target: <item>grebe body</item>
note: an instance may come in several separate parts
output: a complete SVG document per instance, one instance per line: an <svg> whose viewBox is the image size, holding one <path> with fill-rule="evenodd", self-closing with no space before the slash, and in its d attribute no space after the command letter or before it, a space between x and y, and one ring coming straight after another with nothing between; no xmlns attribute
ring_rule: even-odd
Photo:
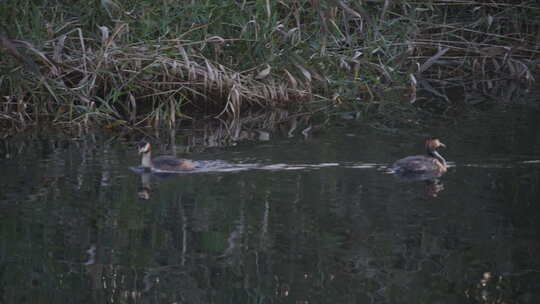
<svg viewBox="0 0 540 304"><path fill-rule="evenodd" d="M142 156L141 163L141 167L146 170L158 171L167 172L177 172L193 170L198 166L192 161L184 159L178 159L172 156L160 156L153 159L151 157L151 147L150 143L146 142L141 142L138 146L138 151Z"/></svg>
<svg viewBox="0 0 540 304"><path fill-rule="evenodd" d="M397 174L404 175L426 174L431 175L440 175L447 171L447 165L445 159L438 153L437 149L441 147L445 148L446 146L436 138L429 138L425 141L426 155L419 155L406 157L395 162L392 167L392 171Z"/></svg>

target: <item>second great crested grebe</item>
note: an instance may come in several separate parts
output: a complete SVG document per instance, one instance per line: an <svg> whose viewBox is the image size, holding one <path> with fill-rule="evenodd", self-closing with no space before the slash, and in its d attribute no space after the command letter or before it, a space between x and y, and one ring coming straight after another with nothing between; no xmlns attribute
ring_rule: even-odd
<svg viewBox="0 0 540 304"><path fill-rule="evenodd" d="M419 155L406 157L395 162L392 167L393 172L405 175L409 174L412 175L417 174L432 173L441 174L447 171L447 165L445 159L438 153L437 148L441 147L445 148L446 146L436 138L429 138L425 140L426 155Z"/></svg>
<svg viewBox="0 0 540 304"><path fill-rule="evenodd" d="M171 172L176 172L192 170L198 166L192 161L183 159L178 159L172 156L159 156L153 159L151 157L151 147L150 143L146 142L142 142L138 144L138 152L142 155L141 166L142 168L156 171Z"/></svg>

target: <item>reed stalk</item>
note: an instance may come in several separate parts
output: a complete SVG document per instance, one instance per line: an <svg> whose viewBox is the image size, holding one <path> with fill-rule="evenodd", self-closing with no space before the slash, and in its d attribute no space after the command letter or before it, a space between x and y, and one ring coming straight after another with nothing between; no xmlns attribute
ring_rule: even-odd
<svg viewBox="0 0 540 304"><path fill-rule="evenodd" d="M400 101L384 99L388 90L399 88L409 93L409 101L416 103L419 90L427 91L451 104L444 88L471 83L478 86L479 79L489 89L489 82L508 79L528 84L534 82L540 51L540 5L535 1L404 1L335 1L325 0L251 1L247 0L169 1L156 2L148 0L63 1L5 0L0 2L0 92L3 99L0 104L0 119L5 125L16 124L24 125L46 120L60 123L171 126L180 120L209 115L239 118L247 109L282 108L306 111L376 113L393 106L407 106Z"/></svg>

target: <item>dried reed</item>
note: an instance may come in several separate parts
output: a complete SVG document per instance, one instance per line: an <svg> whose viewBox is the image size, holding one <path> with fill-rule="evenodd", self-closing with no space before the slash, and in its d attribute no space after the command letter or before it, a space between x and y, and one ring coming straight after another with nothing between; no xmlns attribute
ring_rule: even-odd
<svg viewBox="0 0 540 304"><path fill-rule="evenodd" d="M4 99L0 106L0 119L8 124L25 124L43 119L88 125L91 121L118 124L170 126L199 114L239 118L244 110L251 108L285 108L365 113L380 111L402 103L385 99L387 89L404 88L410 90L410 102L415 102L420 88L450 103L444 87L462 85L493 87L494 80L510 79L528 83L533 82L539 56L540 4L533 0L462 1L332 1L328 0L256 1L213 0L201 2L164 1L157 5L151 0L94 1L80 7L59 3L8 0L0 2L0 91Z"/></svg>

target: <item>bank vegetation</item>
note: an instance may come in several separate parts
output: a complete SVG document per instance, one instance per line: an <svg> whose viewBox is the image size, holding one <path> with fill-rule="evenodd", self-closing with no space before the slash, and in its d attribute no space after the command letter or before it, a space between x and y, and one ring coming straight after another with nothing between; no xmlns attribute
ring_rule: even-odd
<svg viewBox="0 0 540 304"><path fill-rule="evenodd" d="M444 108L457 103L474 104L483 101L475 98L456 101L448 96L452 88L463 90L474 88L494 98L509 92L500 85L501 81L523 87L535 82L535 74L540 62L540 5L536 0L452 1L410 1L290 0L286 1L224 0L193 1L109 0L80 1L76 0L2 0L0 4L0 118L3 126L24 126L42 121L58 123L146 126L172 126L179 121L202 117L239 117L251 109L286 109L294 113L358 113L357 118L372 113L391 115L398 120L400 111L423 105L421 90L430 94Z"/></svg>

